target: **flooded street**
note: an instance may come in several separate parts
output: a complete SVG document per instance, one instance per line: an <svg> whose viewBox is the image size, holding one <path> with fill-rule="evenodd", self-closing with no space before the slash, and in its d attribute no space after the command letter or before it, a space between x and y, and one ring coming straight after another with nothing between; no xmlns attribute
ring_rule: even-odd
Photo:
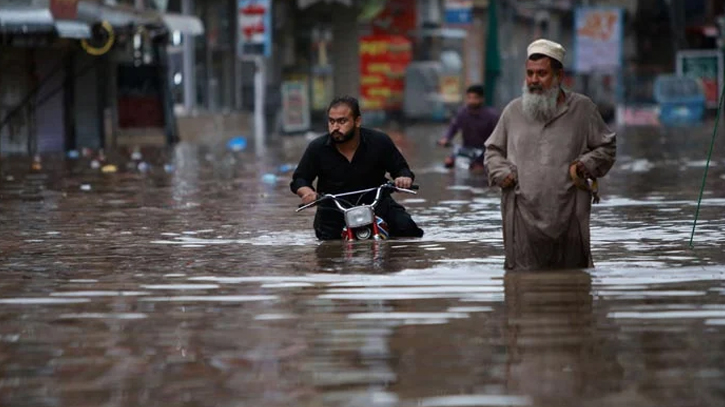
<svg viewBox="0 0 725 407"><path fill-rule="evenodd" d="M105 174L90 167L87 159L46 161L40 171L28 173L29 163L3 159L0 201L0 406L343 406L350 407L541 406L725 406L725 138L718 136L692 249L688 246L712 128L693 131L628 131L618 134L618 163L601 183L602 203L592 209L592 241L595 269L544 273L504 273L499 191L488 188L482 175L443 169L442 161L448 150L434 146L445 126L420 125L391 134L408 159L421 187L418 196L396 196L427 234L422 238L359 243L317 242L311 227L314 211L295 212L299 199L289 191L290 174L279 166L297 162L306 142L303 137L284 138L260 160L251 149L238 153L181 144L172 153L149 153L150 170L143 172L119 162L119 172Z"/></svg>

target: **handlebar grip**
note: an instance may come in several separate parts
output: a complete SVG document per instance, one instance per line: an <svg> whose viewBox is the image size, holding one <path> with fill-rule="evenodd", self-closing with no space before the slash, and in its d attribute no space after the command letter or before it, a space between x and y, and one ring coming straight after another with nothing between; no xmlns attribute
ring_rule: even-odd
<svg viewBox="0 0 725 407"><path fill-rule="evenodd" d="M413 184L407 189L414 190L419 190L419 185L415 184ZM388 186L395 187L395 182L393 181L389 181L386 183Z"/></svg>

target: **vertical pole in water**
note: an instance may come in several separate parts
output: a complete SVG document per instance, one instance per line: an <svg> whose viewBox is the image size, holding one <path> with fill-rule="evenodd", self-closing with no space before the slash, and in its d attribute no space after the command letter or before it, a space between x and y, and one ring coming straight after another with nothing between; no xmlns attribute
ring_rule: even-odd
<svg viewBox="0 0 725 407"><path fill-rule="evenodd" d="M183 52L182 69L183 91L184 107L188 115L196 106L196 99L197 95L196 84L196 70L195 65L196 61L195 46L195 41L193 36L189 34L183 34ZM194 11L194 0L182 0L182 13L185 15L193 15Z"/></svg>
<svg viewBox="0 0 725 407"><path fill-rule="evenodd" d="M702 182L696 209L695 216L693 223L692 231L689 243L690 249L695 248L693 243L696 226L699 216L700 209L706 183L707 176L711 160L719 122L723 106L723 102L725 99L725 84L723 84L723 89L720 96L719 103L710 146L707 158L705 170L703 175Z"/></svg>
<svg viewBox="0 0 725 407"><path fill-rule="evenodd" d="M254 122L255 144L255 151L258 156L263 156L265 151L265 135L266 131L265 120L265 62L263 56L256 56L254 59L255 64L254 85L254 98L255 102L254 107Z"/></svg>

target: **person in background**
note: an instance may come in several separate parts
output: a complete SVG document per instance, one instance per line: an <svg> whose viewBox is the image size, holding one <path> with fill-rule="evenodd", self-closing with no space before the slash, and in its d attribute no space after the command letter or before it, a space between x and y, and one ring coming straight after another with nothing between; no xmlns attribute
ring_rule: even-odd
<svg viewBox="0 0 725 407"><path fill-rule="evenodd" d="M598 199L591 182L607 174L614 164L616 155L616 136L604 122L596 106L588 97L561 88L565 50L559 43L541 39L528 45L523 95L507 104L493 133L486 143L485 162L490 184L499 186L502 190L501 206L505 255L505 268L531 270L581 268L593 267L590 244L590 215L593 198Z"/></svg>
<svg viewBox="0 0 725 407"><path fill-rule="evenodd" d="M380 186L387 181L386 173L390 174L398 188L410 188L415 177L406 160L387 134L367 128L361 127L362 119L358 101L354 97L343 96L333 99L328 108L328 133L317 138L309 143L295 171L290 185L291 191L300 197L304 205L316 200L319 194L336 194ZM388 225L390 237L421 237L424 233L404 208L388 195L381 200L375 211ZM331 202L323 202L318 205L313 225L317 238L321 240L341 239L341 233L345 225L343 215L334 209ZM367 194L361 197L349 197L349 202L371 203L374 198L373 194ZM317 188L312 187L316 178Z"/></svg>
<svg viewBox="0 0 725 407"><path fill-rule="evenodd" d="M438 144L442 146L450 146L453 139L460 131L462 138L462 147L466 148L485 149L485 142L491 134L499 119L499 115L495 109L484 106L485 100L483 85L473 85L467 88L465 98L465 105L459 109L456 115L453 119L444 137L439 140ZM483 169L483 153L472 164L471 169ZM455 163L455 153L446 158L444 164L445 168L452 168Z"/></svg>

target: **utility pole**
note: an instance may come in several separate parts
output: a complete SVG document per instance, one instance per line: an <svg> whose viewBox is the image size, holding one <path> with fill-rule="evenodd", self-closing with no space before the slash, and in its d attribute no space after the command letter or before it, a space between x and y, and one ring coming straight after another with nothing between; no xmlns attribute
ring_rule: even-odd
<svg viewBox="0 0 725 407"><path fill-rule="evenodd" d="M582 84L582 91L584 94L588 94L590 89L590 74L585 72L582 76L583 83ZM590 6L590 0L582 0L582 6L586 7Z"/></svg>
<svg viewBox="0 0 725 407"><path fill-rule="evenodd" d="M255 151L258 156L263 156L266 149L265 142L266 127L265 116L265 80L265 57L261 55L254 57L255 68L254 81L254 122L255 144Z"/></svg>
<svg viewBox="0 0 725 407"><path fill-rule="evenodd" d="M265 98L266 94L266 59L271 55L271 0L257 2L240 0L239 7L238 31L237 35L239 41L237 45L238 56L241 60L252 62L254 66L254 125L255 151L257 156L263 156L266 150Z"/></svg>
<svg viewBox="0 0 725 407"><path fill-rule="evenodd" d="M182 70L184 105L185 110L188 114L196 107L196 92L195 55L194 37L189 34L183 34L183 53ZM194 0L182 0L181 8L184 15L193 15L194 9Z"/></svg>

